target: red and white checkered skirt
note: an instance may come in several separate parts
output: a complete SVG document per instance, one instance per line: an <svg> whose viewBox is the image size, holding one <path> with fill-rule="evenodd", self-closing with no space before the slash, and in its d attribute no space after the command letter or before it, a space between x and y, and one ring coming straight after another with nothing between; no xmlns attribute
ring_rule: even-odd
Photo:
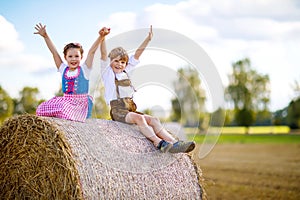
<svg viewBox="0 0 300 200"><path fill-rule="evenodd" d="M38 107L36 111L36 115L39 116L55 117L60 118L76 121L84 122L87 116L88 110L88 95L86 94L64 94L64 96L54 97L51 99L45 102L41 103Z"/></svg>

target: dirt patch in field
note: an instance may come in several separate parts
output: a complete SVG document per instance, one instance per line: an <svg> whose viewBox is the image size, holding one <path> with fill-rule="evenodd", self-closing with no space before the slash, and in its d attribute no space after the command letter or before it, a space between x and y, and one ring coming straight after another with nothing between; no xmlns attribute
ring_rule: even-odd
<svg viewBox="0 0 300 200"><path fill-rule="evenodd" d="M197 156L200 146L198 146L193 155L197 164L201 167L205 180L204 188L206 191L208 199L220 199L224 200L229 199L278 199L300 199L300 144L217 144L210 154L203 159L200 160Z"/></svg>

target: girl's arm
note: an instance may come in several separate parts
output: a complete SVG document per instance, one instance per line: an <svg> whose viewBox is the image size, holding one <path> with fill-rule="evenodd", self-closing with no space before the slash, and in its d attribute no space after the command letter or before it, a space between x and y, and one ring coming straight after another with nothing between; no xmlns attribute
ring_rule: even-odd
<svg viewBox="0 0 300 200"><path fill-rule="evenodd" d="M146 38L143 42L135 52L134 57L137 60L139 60L139 58L147 46L148 44L151 40L153 36L152 27L152 26L151 24L150 29L148 36Z"/></svg>
<svg viewBox="0 0 300 200"><path fill-rule="evenodd" d="M109 29L108 29L104 27L105 28L103 28L99 31L99 35L95 42L93 44L88 53L87 58L85 62L88 68L91 68L92 66L93 61L95 53L100 43L103 42L105 35L107 35L109 33Z"/></svg>
<svg viewBox="0 0 300 200"><path fill-rule="evenodd" d="M62 63L63 62L59 54L56 49L56 48L48 35L46 31L46 25L42 25L41 23L37 24L36 23L35 29L38 31L33 33L36 34L38 34L42 36L44 39L48 48L52 54L53 56L54 61L57 68L58 69Z"/></svg>

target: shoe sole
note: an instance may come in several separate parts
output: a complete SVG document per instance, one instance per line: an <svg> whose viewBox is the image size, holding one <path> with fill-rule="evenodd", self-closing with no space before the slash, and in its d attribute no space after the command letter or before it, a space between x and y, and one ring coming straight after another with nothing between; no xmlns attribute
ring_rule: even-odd
<svg viewBox="0 0 300 200"><path fill-rule="evenodd" d="M186 153L193 151L195 147L195 143L193 143L185 150L185 154Z"/></svg>

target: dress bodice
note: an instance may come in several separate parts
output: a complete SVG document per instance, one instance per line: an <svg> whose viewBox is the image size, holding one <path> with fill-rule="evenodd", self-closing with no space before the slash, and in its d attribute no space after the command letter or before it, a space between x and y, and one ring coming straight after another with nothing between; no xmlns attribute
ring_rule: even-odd
<svg viewBox="0 0 300 200"><path fill-rule="evenodd" d="M77 72L74 76L68 76L69 67L66 67L63 73L62 80L62 89L63 93L68 94L87 94L88 92L89 84L89 80L87 80L84 76L83 71L79 65Z"/></svg>

